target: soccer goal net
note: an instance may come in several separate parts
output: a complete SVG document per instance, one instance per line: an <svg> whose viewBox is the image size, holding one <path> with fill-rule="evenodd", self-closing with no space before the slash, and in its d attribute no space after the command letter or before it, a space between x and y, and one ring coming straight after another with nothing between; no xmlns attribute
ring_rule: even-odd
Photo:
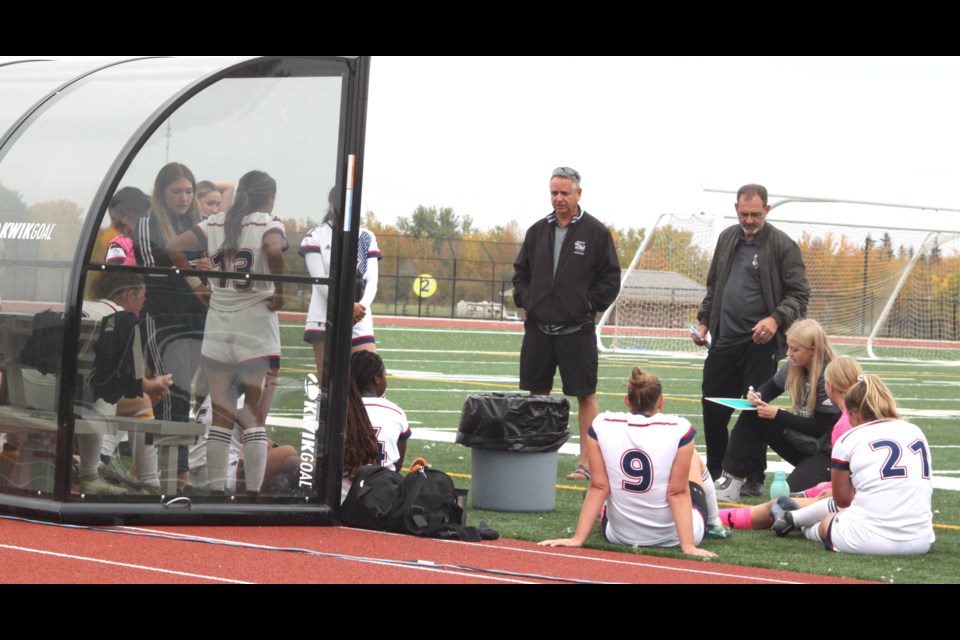
<svg viewBox="0 0 960 640"><path fill-rule="evenodd" d="M960 362L960 232L889 228L837 224L770 220L772 224L799 242L812 292L806 316L821 321L838 351L861 357ZM602 350L705 356L706 349L691 342L690 327L698 324L696 315L704 296L707 274L719 231L737 222L736 217L664 214L641 245L629 268L624 271L620 297L601 320L598 341Z"/></svg>

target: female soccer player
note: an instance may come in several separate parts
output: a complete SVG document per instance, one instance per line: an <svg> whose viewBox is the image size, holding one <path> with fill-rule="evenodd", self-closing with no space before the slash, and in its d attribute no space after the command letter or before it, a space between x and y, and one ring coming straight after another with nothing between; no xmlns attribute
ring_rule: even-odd
<svg viewBox="0 0 960 640"><path fill-rule="evenodd" d="M661 414L664 401L661 382L655 377L634 367L625 400L630 413L604 412L595 419L584 441L592 475L574 537L540 542L545 546L579 547L584 544L601 512L604 537L612 543L639 546L679 547L686 554L714 558L714 553L697 547L706 533L709 499L702 483L705 472L694 448L694 429L685 418ZM715 498L711 510L716 514Z"/></svg>
<svg viewBox="0 0 960 640"><path fill-rule="evenodd" d="M282 221L273 214L277 183L264 171L250 171L240 179L234 203L227 212L211 216L172 241L167 248L175 266L189 268L186 252L202 250L208 252L212 262L210 307L201 350L213 408L213 421L208 434L207 462L211 493L223 493L227 473L230 442L235 420L239 419L242 428L247 494L259 494L265 473L267 456L267 436L263 421L267 411L261 404L261 398L270 399L272 390L263 388L268 372L279 367L280 351L278 312L283 306L283 282L257 281L213 277L216 271L280 275L283 271L283 252L288 246ZM237 415L238 385L245 397L245 412Z"/></svg>

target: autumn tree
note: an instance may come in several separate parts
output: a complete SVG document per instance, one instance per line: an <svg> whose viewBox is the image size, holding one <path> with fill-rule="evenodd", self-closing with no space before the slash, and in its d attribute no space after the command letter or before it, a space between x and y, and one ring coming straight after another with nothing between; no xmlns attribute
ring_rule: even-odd
<svg viewBox="0 0 960 640"><path fill-rule="evenodd" d="M647 231L643 228L638 228L628 227L623 229L619 229L614 226L610 226L609 228L614 239L621 268L627 268L630 264L639 248L643 242Z"/></svg>

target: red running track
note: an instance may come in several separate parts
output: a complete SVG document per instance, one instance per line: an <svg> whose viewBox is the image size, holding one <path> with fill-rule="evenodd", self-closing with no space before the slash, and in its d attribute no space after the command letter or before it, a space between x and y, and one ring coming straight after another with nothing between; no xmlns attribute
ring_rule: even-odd
<svg viewBox="0 0 960 640"><path fill-rule="evenodd" d="M724 565L716 562L688 561L588 549L562 550L537 547L534 543L512 540L475 543L432 540L339 527L241 527L79 528L2 518L0 522L0 574L4 583L124 583L128 584L235 583L441 583L476 584L539 583L737 583L741 584L834 583L858 582L822 576Z"/></svg>

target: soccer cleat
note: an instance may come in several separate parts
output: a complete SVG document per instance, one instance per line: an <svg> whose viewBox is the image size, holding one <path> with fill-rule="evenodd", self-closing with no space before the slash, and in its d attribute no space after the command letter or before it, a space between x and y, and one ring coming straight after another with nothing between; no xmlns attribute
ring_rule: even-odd
<svg viewBox="0 0 960 640"><path fill-rule="evenodd" d="M92 480L81 481L80 486L80 493L86 495L127 495L127 490L123 487L114 485L100 478Z"/></svg>
<svg viewBox="0 0 960 640"><path fill-rule="evenodd" d="M737 502L740 497L741 489L745 483L745 479L732 476L724 471L721 476L715 483L716 497L718 501L733 502Z"/></svg>
<svg viewBox="0 0 960 640"><path fill-rule="evenodd" d="M801 508L799 504L794 500L790 497L781 497L777 499L777 503L783 510L788 512L797 510Z"/></svg>
<svg viewBox="0 0 960 640"><path fill-rule="evenodd" d="M159 485L160 484L154 485L147 484L142 482L135 492L135 494L151 496L158 496L162 495L162 491Z"/></svg>
<svg viewBox="0 0 960 640"><path fill-rule="evenodd" d="M128 471L117 458L113 457L106 463L102 460L98 464L98 470L100 477L114 484L122 484L124 477Z"/></svg>
<svg viewBox="0 0 960 640"><path fill-rule="evenodd" d="M740 488L740 493L742 496L755 497L761 497L765 495L764 484L758 481L748 481Z"/></svg>
<svg viewBox="0 0 960 640"><path fill-rule="evenodd" d="M800 508L797 502L789 497L781 497L771 507L771 516L775 519L772 528L778 537L785 537L795 529L792 512Z"/></svg>
<svg viewBox="0 0 960 640"><path fill-rule="evenodd" d="M705 533L705 539L724 539L732 537L733 532L722 525L717 525L708 527Z"/></svg>
<svg viewBox="0 0 960 640"><path fill-rule="evenodd" d="M792 512L785 512L775 520L772 528L778 537L784 537L794 530L795 526L793 521Z"/></svg>

